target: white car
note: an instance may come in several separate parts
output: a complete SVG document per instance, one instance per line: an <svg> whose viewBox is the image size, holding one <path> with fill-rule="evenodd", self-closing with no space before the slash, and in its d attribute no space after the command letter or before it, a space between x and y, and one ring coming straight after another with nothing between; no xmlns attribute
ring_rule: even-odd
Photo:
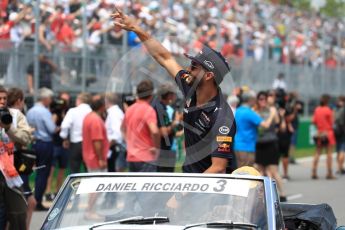
<svg viewBox="0 0 345 230"><path fill-rule="evenodd" d="M285 229L284 218L275 183L269 177L263 177L240 175L214 174L145 173L87 173L83 174L75 174L68 177L49 211L41 229L46 230L58 229L63 230L103 230L108 229L125 230L129 229L152 230L156 229L173 230L192 229L190 230L211 229ZM299 219L294 205L284 204L284 209L288 210L289 216L285 221L289 221L295 225L296 229L314 229L297 227L308 222ZM327 226L331 229L335 229L336 223L321 226ZM332 211L330 217L326 215L327 219L335 218Z"/></svg>

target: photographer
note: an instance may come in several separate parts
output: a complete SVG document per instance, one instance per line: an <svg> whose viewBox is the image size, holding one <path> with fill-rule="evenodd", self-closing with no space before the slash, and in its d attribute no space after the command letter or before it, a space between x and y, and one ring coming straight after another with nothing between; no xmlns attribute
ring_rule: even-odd
<svg viewBox="0 0 345 230"><path fill-rule="evenodd" d="M298 135L299 121L299 117L303 112L304 108L304 104L300 99L299 101L298 95L296 92L292 92L288 94L287 100L286 111L288 115L288 122L291 122L292 126L292 127L294 131L291 137L291 140L289 152L289 158L290 163L295 163L294 155L297 143Z"/></svg>
<svg viewBox="0 0 345 230"><path fill-rule="evenodd" d="M27 228L29 229L30 224L33 212L36 206L36 201L33 195L33 194L32 190L29 184L29 177L30 176L25 173L21 172L19 172L21 177L23 181L23 192L27 202ZM23 111L25 106L24 99L24 94L22 90L18 88L12 88L8 90L8 97L7 104L9 108L15 109L21 111ZM28 126L27 121L25 116L22 116L22 118L16 120L23 120L23 125L24 123L27 127ZM25 145L20 145L20 147L25 147ZM22 113L18 113L19 116ZM18 147L17 150L19 149Z"/></svg>
<svg viewBox="0 0 345 230"><path fill-rule="evenodd" d="M7 108L7 97L8 93L4 87L0 86L0 129L1 127L0 136L0 182L0 229L5 229L6 223L9 222L9 229L15 229L17 230L26 229L26 215L27 205L24 197L22 193L22 186L23 182L18 173L13 163L13 157L14 147L26 145L31 142L31 130L27 123L23 114L19 110Z"/></svg>

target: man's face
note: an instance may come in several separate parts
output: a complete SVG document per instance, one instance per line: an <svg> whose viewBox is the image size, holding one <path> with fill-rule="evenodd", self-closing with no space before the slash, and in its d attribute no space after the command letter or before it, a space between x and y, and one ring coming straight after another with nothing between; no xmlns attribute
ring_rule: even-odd
<svg viewBox="0 0 345 230"><path fill-rule="evenodd" d="M50 106L53 100L52 97L45 97L47 98L43 98L42 101L45 106L48 107Z"/></svg>
<svg viewBox="0 0 345 230"><path fill-rule="evenodd" d="M0 108L4 108L7 107L7 94L3 92L0 92Z"/></svg>
<svg viewBox="0 0 345 230"><path fill-rule="evenodd" d="M206 71L201 65L193 61L192 61L190 65L187 69L188 73L189 72L193 79L192 80L189 84L192 85L195 81L196 80L200 81L199 82L198 86L202 85L204 80L204 78Z"/></svg>

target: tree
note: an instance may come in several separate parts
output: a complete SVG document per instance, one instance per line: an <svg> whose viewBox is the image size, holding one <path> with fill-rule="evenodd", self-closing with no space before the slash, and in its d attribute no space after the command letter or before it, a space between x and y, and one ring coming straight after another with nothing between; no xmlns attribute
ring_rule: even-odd
<svg viewBox="0 0 345 230"><path fill-rule="evenodd" d="M327 16L334 17L338 18L345 17L345 1L343 0L327 0L326 3L326 5L320 9L320 12L325 15Z"/></svg>
<svg viewBox="0 0 345 230"><path fill-rule="evenodd" d="M326 0L321 2L325 5L320 8L321 9L313 9L319 11L320 11L320 13L326 16L340 18L345 17L345 0ZM312 6L318 5L321 1L322 0L279 0L280 4L282 4L302 10L306 10L308 11L312 10ZM275 3L278 1L276 0L272 0L270 1Z"/></svg>

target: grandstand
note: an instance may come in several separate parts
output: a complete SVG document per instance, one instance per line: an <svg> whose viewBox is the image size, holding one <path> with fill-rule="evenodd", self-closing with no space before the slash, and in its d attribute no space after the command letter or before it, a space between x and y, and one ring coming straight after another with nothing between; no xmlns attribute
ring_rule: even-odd
<svg viewBox="0 0 345 230"><path fill-rule="evenodd" d="M329 93L334 96L341 94L345 83L345 22L324 17L316 13L299 11L295 9L258 0L248 1L243 0L221 1L209 0L169 1L165 0L155 1L137 1L111 0L87 1L83 5L81 0L61 1L40 0L39 8L36 2L31 5L26 5L14 0L5 0L0 7L0 77L4 84L9 86L14 85L19 86L29 93L26 78L28 66L42 53L58 66L58 71L54 74L52 86L55 91L64 90L75 92L83 90L94 92L109 90L120 92L131 92L134 84L142 78L157 75L162 76L163 81L168 79L164 71L151 60L137 41L135 34L122 31L113 26L110 15L113 11L115 2L117 7L136 16L144 27L162 41L165 46L181 60L184 52L195 52L204 44L219 49L232 65L232 78L227 78L222 85L224 93L230 93L235 86L247 85L256 90L271 88L273 80L281 72L285 73L288 90L296 91L306 100L318 97L322 93Z"/></svg>

